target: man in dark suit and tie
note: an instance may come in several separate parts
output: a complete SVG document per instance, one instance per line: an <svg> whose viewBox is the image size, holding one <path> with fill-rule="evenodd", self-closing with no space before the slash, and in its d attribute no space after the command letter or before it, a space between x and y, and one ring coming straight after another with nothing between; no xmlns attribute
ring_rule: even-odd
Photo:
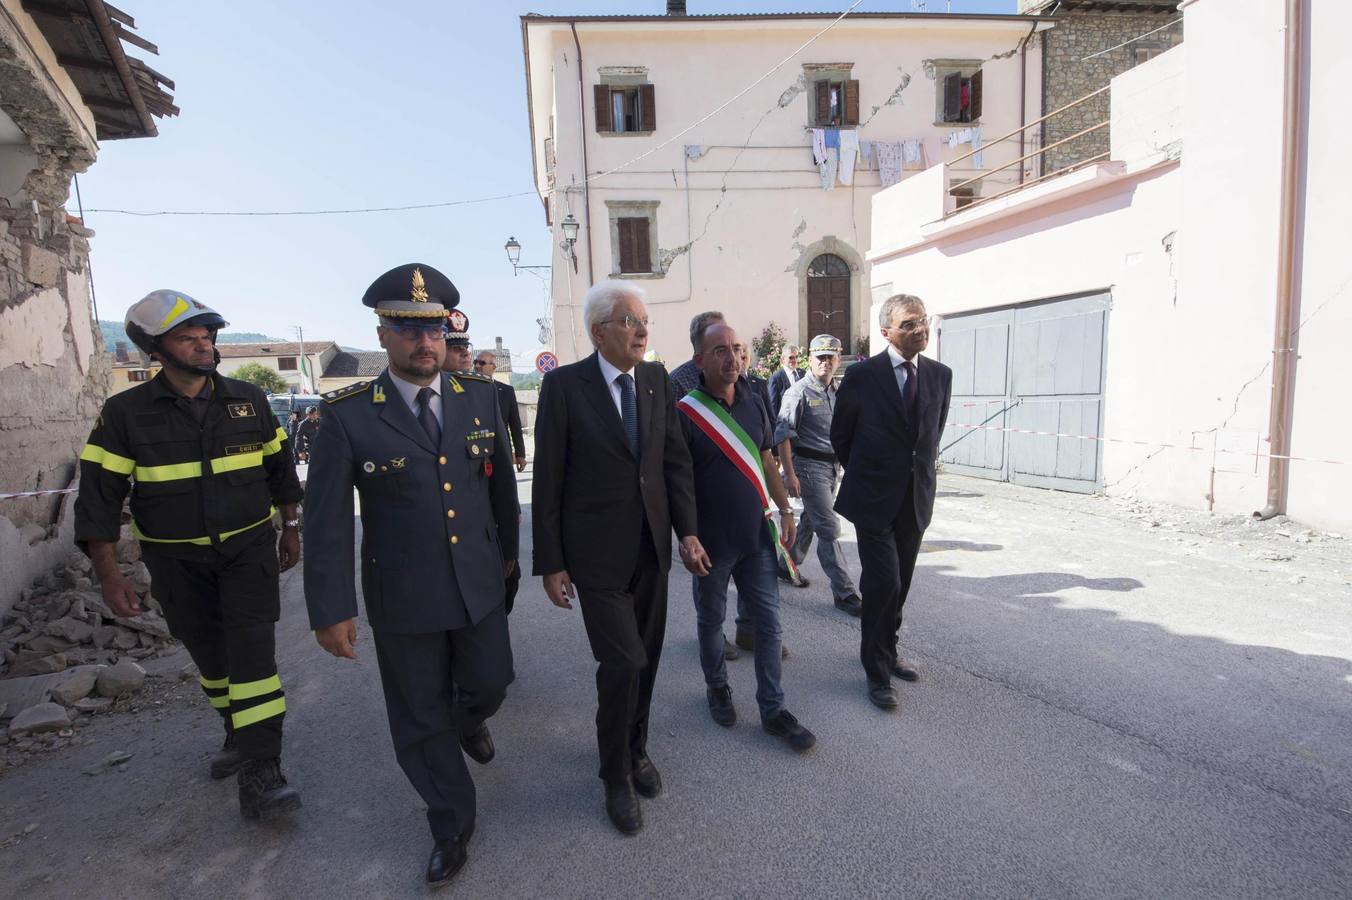
<svg viewBox="0 0 1352 900"><path fill-rule="evenodd" d="M856 526L861 569L861 661L867 677L869 699L878 707L890 711L900 704L890 676L909 681L918 680L918 672L898 655L897 644L902 614L924 532L931 520L935 496L938 447L951 402L952 372L947 366L919 355L929 342L929 318L920 298L900 293L885 301L880 312L881 333L887 342L885 351L849 368L840 388L831 433L832 444L845 471L834 509Z"/></svg>
<svg viewBox="0 0 1352 900"><path fill-rule="evenodd" d="M337 657L355 658L357 602L354 580L354 487L361 499L361 587L370 621L396 758L425 803L434 846L425 875L431 885L445 884L464 864L476 817L476 792L461 751L483 765L495 756L486 721L500 706L513 673L504 602L504 578L517 566L519 513L510 447L491 384L476 375L442 373L448 313L460 299L451 281L428 265L410 264L393 269L371 285L362 301L380 316L378 336L390 365L377 379L328 393L306 500L304 588L311 624L320 645Z"/></svg>
<svg viewBox="0 0 1352 900"><path fill-rule="evenodd" d="M635 834L643 827L637 793L651 799L661 792L661 778L647 751L649 710L665 629L672 529L678 534L681 560L691 572L708 575L709 559L698 539L691 458L677 416L668 375L660 365L643 362L649 323L639 286L625 281L603 281L590 288L584 300L584 319L596 352L584 360L556 369L543 378L537 422L532 499L535 574L543 576L545 591L554 605L571 610L571 598L579 596L584 623L597 665L597 738L608 817L623 834Z"/></svg>
<svg viewBox="0 0 1352 900"><path fill-rule="evenodd" d="M770 411L772 417L777 418L780 410L784 394L790 386L802 378L805 373L798 366L800 358L800 352L798 346L791 344L786 344L781 350L781 366L770 377L768 384L768 392L772 407Z"/></svg>

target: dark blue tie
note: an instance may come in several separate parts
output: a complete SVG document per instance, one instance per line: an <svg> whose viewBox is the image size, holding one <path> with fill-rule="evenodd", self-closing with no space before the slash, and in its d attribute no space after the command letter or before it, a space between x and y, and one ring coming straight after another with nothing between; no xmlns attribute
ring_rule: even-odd
<svg viewBox="0 0 1352 900"><path fill-rule="evenodd" d="M417 401L419 405L418 420L433 442L434 447L439 447L441 442L441 429L434 414L430 408L430 400L435 392L429 387L422 387L417 394Z"/></svg>
<svg viewBox="0 0 1352 900"><path fill-rule="evenodd" d="M630 374L622 373L616 379L621 391L621 410L624 429L631 452L637 460L639 456L639 430L634 380Z"/></svg>
<svg viewBox="0 0 1352 900"><path fill-rule="evenodd" d="M904 410L908 418L914 416L917 391L915 366L911 361L907 360L901 364L906 376L902 391L902 399Z"/></svg>

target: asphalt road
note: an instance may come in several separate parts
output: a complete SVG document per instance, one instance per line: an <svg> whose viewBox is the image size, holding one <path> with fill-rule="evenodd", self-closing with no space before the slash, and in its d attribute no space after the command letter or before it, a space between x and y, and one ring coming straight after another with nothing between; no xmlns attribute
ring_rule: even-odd
<svg viewBox="0 0 1352 900"><path fill-rule="evenodd" d="M814 585L784 592L787 706L820 737L816 750L801 758L759 731L750 658L729 663L742 723L727 731L708 720L686 575L673 573L667 641L654 706L651 752L667 783L663 797L643 803L647 827L639 837L623 838L607 824L595 772L593 667L579 614L550 607L536 578L526 580L511 621L518 679L492 727L499 755L488 767L475 768L480 814L469 863L444 894L479 897L781 896L1346 898L1352 881L1352 568L1345 541L1301 546L1291 561L1257 559L1283 539L1265 531L1217 531L1201 516L1182 516L1154 528L1119 503L946 476L902 632L904 650L923 672L919 684L901 686L902 710L889 716L868 705L857 659L858 623L832 608L815 558L804 567ZM299 570L285 574L280 666L288 697L286 771L306 802L293 821L259 826L238 817L233 782L214 783L204 773L220 729L193 684L153 679L141 713L98 717L81 732L94 743L40 756L0 779L0 897L418 897L429 841L419 801L392 758L369 631L355 664L327 658L307 632ZM136 754L124 769L89 778L78 769L117 748Z"/></svg>

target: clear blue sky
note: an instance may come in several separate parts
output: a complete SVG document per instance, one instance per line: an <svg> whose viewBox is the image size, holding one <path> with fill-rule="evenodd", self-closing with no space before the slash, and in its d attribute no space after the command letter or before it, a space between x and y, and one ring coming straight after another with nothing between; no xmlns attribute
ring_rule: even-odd
<svg viewBox="0 0 1352 900"><path fill-rule="evenodd" d="M159 58L128 48L174 81L181 117L160 121L158 138L107 142L80 185L85 208L153 210L301 210L418 204L532 191L519 18L525 11L553 15L664 12L665 0L507 3L440 2L203 4L169 0L126 0L141 35L161 47ZM375 348L374 316L359 302L374 277L402 262L421 261L437 266L457 283L476 345L487 346L501 334L521 371L538 349L536 320L546 309L541 282L526 272L514 278L502 247L511 234L523 244L522 263L548 263L548 236L538 198L523 198L428 211L278 218L140 217L90 213L86 222L96 230L92 262L100 317L121 320L128 305L157 287L181 290L220 310L234 329L290 338L298 324L308 339ZM688 0L691 13L844 10L848 0ZM1014 12L1015 0L952 0L952 12ZM910 11L910 0L863 3L859 11ZM943 11L944 0L929 0L929 11ZM726 98L709 97L710 109Z"/></svg>

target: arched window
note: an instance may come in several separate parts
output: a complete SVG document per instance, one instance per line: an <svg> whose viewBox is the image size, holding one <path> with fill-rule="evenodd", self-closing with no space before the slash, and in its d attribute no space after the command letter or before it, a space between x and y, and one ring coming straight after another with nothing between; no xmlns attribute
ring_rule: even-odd
<svg viewBox="0 0 1352 900"><path fill-rule="evenodd" d="M847 277L851 274L848 264L839 257L832 254L822 254L815 258L810 265L807 272L808 278L819 277Z"/></svg>

